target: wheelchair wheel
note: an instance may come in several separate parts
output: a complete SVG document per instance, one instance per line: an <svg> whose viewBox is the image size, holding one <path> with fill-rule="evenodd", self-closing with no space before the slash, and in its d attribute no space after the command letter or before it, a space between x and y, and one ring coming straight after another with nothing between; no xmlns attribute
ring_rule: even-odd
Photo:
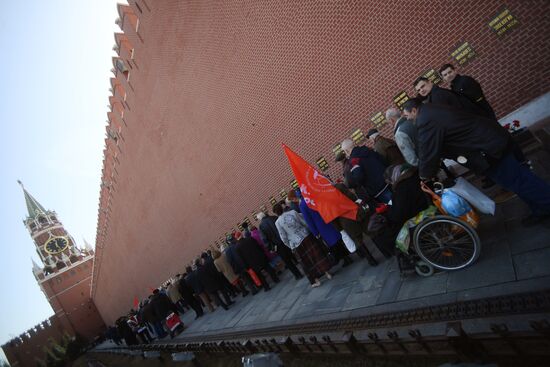
<svg viewBox="0 0 550 367"><path fill-rule="evenodd" d="M439 215L422 222L418 225L413 234L413 241L414 247L419 257L436 268L443 270L456 270L464 268L471 264L479 257L481 249L481 242L475 230L467 223L459 219L448 216Z"/></svg>
<svg viewBox="0 0 550 367"><path fill-rule="evenodd" d="M420 260L415 263L415 271L419 276L426 277L432 276L434 272L434 267L430 264L424 261Z"/></svg>

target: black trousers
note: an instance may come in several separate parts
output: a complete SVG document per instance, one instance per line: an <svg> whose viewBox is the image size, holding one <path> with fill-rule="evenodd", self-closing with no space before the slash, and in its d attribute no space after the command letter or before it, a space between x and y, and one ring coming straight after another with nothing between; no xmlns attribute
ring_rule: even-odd
<svg viewBox="0 0 550 367"><path fill-rule="evenodd" d="M208 291L208 293L211 298L216 304L221 305L225 310L232 302L228 293L225 288L221 288L216 291ZM224 300L221 299L219 293L221 293Z"/></svg>
<svg viewBox="0 0 550 367"><path fill-rule="evenodd" d="M274 283L278 283L280 281L274 269L267 263L263 268L262 270L264 270L267 272ZM255 270L256 273L262 284L265 290L266 289L270 289L269 285L267 281L263 275L262 271L259 271Z"/></svg>
<svg viewBox="0 0 550 367"><path fill-rule="evenodd" d="M330 253L334 256L336 263L337 263L341 260L349 259L350 252L349 254L349 252L345 246L345 244L341 240L336 243L336 244L329 248Z"/></svg>
<svg viewBox="0 0 550 367"><path fill-rule="evenodd" d="M296 262L295 258L292 252L286 245L282 244L277 246L277 253L281 258L285 264L286 268L289 269L296 278L300 278L302 275L298 268L297 267L295 262Z"/></svg>
<svg viewBox="0 0 550 367"><path fill-rule="evenodd" d="M204 313L200 300L193 296L193 297L186 298L184 299L187 304L195 311L197 317L198 316L202 316Z"/></svg>

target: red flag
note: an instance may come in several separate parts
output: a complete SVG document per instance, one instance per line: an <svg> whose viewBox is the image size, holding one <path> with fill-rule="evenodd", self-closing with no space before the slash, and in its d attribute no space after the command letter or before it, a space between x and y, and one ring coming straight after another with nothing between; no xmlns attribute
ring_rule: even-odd
<svg viewBox="0 0 550 367"><path fill-rule="evenodd" d="M318 212L327 224L338 217L345 217L356 221L358 207L356 203L349 199L333 186L330 180L321 174L307 162L285 145L283 143L283 147L303 197L308 207Z"/></svg>
<svg viewBox="0 0 550 367"><path fill-rule="evenodd" d="M137 309L139 305L139 301L137 297L135 295L133 302L134 309L137 310Z"/></svg>

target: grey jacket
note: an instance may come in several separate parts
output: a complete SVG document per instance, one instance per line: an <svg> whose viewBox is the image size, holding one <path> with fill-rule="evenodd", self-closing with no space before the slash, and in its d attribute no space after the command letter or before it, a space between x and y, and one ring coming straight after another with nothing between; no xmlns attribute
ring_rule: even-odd
<svg viewBox="0 0 550 367"><path fill-rule="evenodd" d="M407 163L417 168L419 160L418 161L417 146L416 139L417 131L412 121L408 120L404 117L402 117L396 122L396 126L394 134L396 143Z"/></svg>

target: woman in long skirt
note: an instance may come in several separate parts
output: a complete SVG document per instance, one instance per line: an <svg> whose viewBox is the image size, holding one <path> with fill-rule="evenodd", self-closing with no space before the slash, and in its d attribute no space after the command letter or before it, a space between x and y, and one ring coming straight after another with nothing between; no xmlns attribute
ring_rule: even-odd
<svg viewBox="0 0 550 367"><path fill-rule="evenodd" d="M280 204L273 205L273 212L279 217L275 223L284 244L297 253L301 261L305 272L312 286L317 287L321 285L319 278L324 274L329 279L333 278L329 272L331 265L326 246L314 238L310 232L302 216L294 210L290 210L285 212Z"/></svg>

